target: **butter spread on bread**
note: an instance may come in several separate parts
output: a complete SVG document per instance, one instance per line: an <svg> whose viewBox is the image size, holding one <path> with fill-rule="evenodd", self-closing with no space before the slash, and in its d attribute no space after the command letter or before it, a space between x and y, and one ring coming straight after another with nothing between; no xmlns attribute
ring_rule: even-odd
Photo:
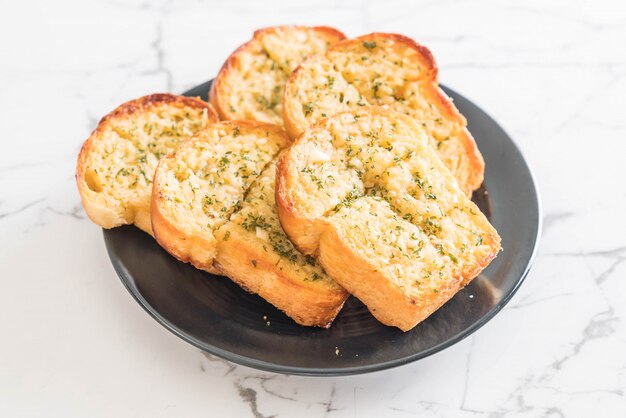
<svg viewBox="0 0 626 418"><path fill-rule="evenodd" d="M430 145L426 129L412 117L381 107L362 107L357 110L337 114L309 128L279 159L277 170L276 201L280 221L289 238L301 252L316 257L329 276L364 303L376 318L383 323L407 331L426 318L481 272L500 251L500 237L474 203L469 200Z"/></svg>
<svg viewBox="0 0 626 418"><path fill-rule="evenodd" d="M123 104L102 119L82 148L78 158L76 173L77 186L86 212L92 221L106 229L126 224L135 224L144 231L152 233L150 218L150 198L154 171L161 157L175 150L184 141L211 123L217 121L217 115L209 104L198 99L165 94L153 94Z"/></svg>
<svg viewBox="0 0 626 418"><path fill-rule="evenodd" d="M302 134L308 126L334 114L368 105L385 106L412 117L423 126L439 156L455 177L464 192L469 195L482 184L484 171L484 162L472 136L467 129L467 122L450 100L438 86L438 70L432 54L427 48L402 35L379 33L373 33L335 44L326 51L310 57L301 64L286 83L284 99L284 121L287 132L293 139Z"/></svg>

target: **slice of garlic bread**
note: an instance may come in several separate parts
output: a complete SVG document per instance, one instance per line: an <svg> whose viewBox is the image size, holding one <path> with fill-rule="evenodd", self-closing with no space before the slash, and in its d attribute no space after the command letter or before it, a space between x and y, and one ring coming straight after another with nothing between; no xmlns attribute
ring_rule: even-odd
<svg viewBox="0 0 626 418"><path fill-rule="evenodd" d="M311 57L302 63L286 83L284 98L284 121L287 131L292 138L299 137L309 125L336 113L369 105L386 106L412 117L423 126L439 156L455 177L464 192L469 195L482 184L484 171L484 162L475 142L466 127L468 123L438 86L438 70L433 57L427 48L404 36L392 34L374 33L335 44L326 51Z"/></svg>
<svg viewBox="0 0 626 418"><path fill-rule="evenodd" d="M274 189L275 167L273 162L282 148L288 144L287 134L276 125L253 121L229 121L212 125L181 146L176 153L162 159L155 173L152 207L152 221L156 240L169 252L181 261L188 262L203 270L226 275L249 291L260 295L302 325L329 326L346 299L348 293L327 277L312 257L306 257L296 251L280 227L275 210Z"/></svg>
<svg viewBox="0 0 626 418"><path fill-rule="evenodd" d="M123 104L102 119L82 148L78 157L76 173L77 186L86 212L92 221L105 228L111 228L126 224L134 224L148 233L152 233L150 218L150 198L153 175L160 157L173 151L185 140L211 123L217 121L217 115L210 105L202 100L168 94L153 94Z"/></svg>
<svg viewBox="0 0 626 418"><path fill-rule="evenodd" d="M469 200L431 146L424 128L413 118L389 109L374 106L337 114L309 128L279 159L277 171L276 202L281 225L291 240L304 254L314 255L332 279L366 304L373 315L385 324L409 330L436 310L476 276L500 251L500 237L474 203Z"/></svg>
<svg viewBox="0 0 626 418"><path fill-rule="evenodd" d="M271 163L248 191L239 211L215 233L218 243L216 262L222 272L248 291L259 295L283 311L301 325L327 327L331 324L343 305L348 295L346 291L330 279L312 256L305 256L295 249L280 226L275 205L275 163Z"/></svg>
<svg viewBox="0 0 626 418"><path fill-rule="evenodd" d="M240 119L263 121L282 125L282 101L284 85L293 71L306 57L325 50L331 45L345 39L345 35L335 29L327 27L281 26L257 30L252 39L238 48L226 61L215 80L210 91L210 100L218 112L221 119L227 120Z"/></svg>
<svg viewBox="0 0 626 418"><path fill-rule="evenodd" d="M252 121L216 122L179 147L176 153L169 155L161 160L155 173L152 198L152 225L156 239L166 250L183 262L190 262L198 268L211 271L216 252L217 241L213 233L217 228L227 221L232 213L236 211L247 190L266 166L289 141L283 130L274 125Z"/></svg>

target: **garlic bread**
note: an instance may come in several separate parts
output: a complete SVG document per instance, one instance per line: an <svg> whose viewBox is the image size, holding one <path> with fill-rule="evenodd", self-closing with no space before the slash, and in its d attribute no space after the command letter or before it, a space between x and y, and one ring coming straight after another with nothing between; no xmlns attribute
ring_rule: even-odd
<svg viewBox="0 0 626 418"><path fill-rule="evenodd" d="M271 162L248 192L239 211L232 215L230 221L221 226L217 231L218 247L216 263L221 271L245 289L262 297L284 312L301 325L328 327L339 312L348 296L347 292L333 281L318 264L314 257L301 254L288 239L280 225L275 206L275 162Z"/></svg>
<svg viewBox="0 0 626 418"><path fill-rule="evenodd" d="M461 115L452 102L438 86L438 70L434 58L427 48L406 37L394 34L374 33L337 43L327 50L305 60L292 75L285 86L283 115L287 132L293 139L302 134L308 126L336 113L370 105L375 106L385 106L412 117L423 126L439 156L458 181L463 191L469 195L482 184L484 171L484 161L467 127L466 119Z"/></svg>
<svg viewBox="0 0 626 418"><path fill-rule="evenodd" d="M331 45L345 39L345 35L335 29L323 26L316 27L294 26L281 26L257 30L252 39L238 48L226 61L212 85L210 93L210 100L222 120L254 120L274 123L283 126L282 101L284 85L293 71L306 57L325 50Z"/></svg>
<svg viewBox="0 0 626 418"><path fill-rule="evenodd" d="M160 158L173 151L185 140L211 123L217 121L217 115L210 105L202 100L168 94L153 94L123 104L102 119L82 148L77 161L76 178L78 188L86 213L92 221L104 228L111 228L126 224L134 224L151 235L152 231L150 220L150 198L153 175Z"/></svg>
<svg viewBox="0 0 626 418"><path fill-rule="evenodd" d="M474 203L467 197L429 143L425 128L413 118L386 108L373 106L334 115L310 127L278 160L276 194L277 210L282 227L290 239L302 253L315 256L331 278L363 302L378 320L407 331L431 314L474 278L500 251L500 237Z"/></svg>
<svg viewBox="0 0 626 418"><path fill-rule="evenodd" d="M156 240L169 252L180 260L207 271L226 275L247 290L260 295L302 325L329 326L343 305L348 294L327 276L312 257L307 257L299 253L288 240L281 228L275 210L274 188L275 170L274 160L289 141L285 132L276 125L253 121L229 121L213 124L181 146L176 153L162 159L155 173L152 207L152 221Z"/></svg>

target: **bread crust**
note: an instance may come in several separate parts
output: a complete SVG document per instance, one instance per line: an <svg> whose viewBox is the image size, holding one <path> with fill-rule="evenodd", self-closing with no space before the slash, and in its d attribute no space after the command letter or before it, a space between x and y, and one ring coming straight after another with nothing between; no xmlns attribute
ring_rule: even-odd
<svg viewBox="0 0 626 418"><path fill-rule="evenodd" d="M484 173L485 165L483 157L472 135L466 127L467 123L466 119L458 110L451 100L439 86L435 85L431 85L432 92L432 101L438 104L439 108L444 110L444 113L452 120L456 120L459 124L463 126L458 133L458 137L468 159L469 168L466 170L467 176L464 181L458 181L459 185L467 196L471 196L474 190L478 189L482 184L484 180ZM454 174L455 168L449 167Z"/></svg>
<svg viewBox="0 0 626 418"><path fill-rule="evenodd" d="M149 95L124 103L102 118L90 136L84 143L78 156L75 177L78 189L85 212L92 221L106 229L133 223L138 227L148 233L152 234L149 212L139 211L132 208L122 208L119 204L113 207L109 204L104 204L101 199L97 198L96 192L90 189L84 175L88 169L87 162L88 155L94 150L95 144L109 126L117 120L128 118L140 113L149 112L155 107L166 104L207 110L209 122L217 121L218 117L211 105L197 98L179 96L166 93L158 93Z"/></svg>
<svg viewBox="0 0 626 418"><path fill-rule="evenodd" d="M286 132L294 140L301 136L308 125L306 120L302 113L298 111L298 104L295 100L291 100L292 97L296 97L298 85L293 80L297 80L303 71L303 63L309 63L320 58L320 55L315 55L308 58L300 65L295 70L290 77L285 87L283 95L283 121Z"/></svg>
<svg viewBox="0 0 626 418"><path fill-rule="evenodd" d="M431 51L425 46L418 43L413 39L404 35L393 33L375 32L357 37L351 40L343 41L346 42L350 42L359 43L369 39L378 39L385 38L393 40L399 43L402 43L408 46L417 52L427 64L430 76L434 81L438 81L438 66Z"/></svg>
<svg viewBox="0 0 626 418"><path fill-rule="evenodd" d="M277 211L281 226L294 246L302 253L308 255L315 255L317 250L321 229L320 224L306 215L302 211L298 210L296 200L289 192L293 178L290 173L294 170L290 165L293 160L290 154L292 150L289 148L282 153L277 162L276 182L275 195Z"/></svg>
<svg viewBox="0 0 626 418"><path fill-rule="evenodd" d="M326 26L315 26L311 27L291 25L285 26L276 26L259 29L254 32L252 39L238 47L226 60L220 69L211 86L209 94L209 101L216 110L221 120L234 120L239 119L235 113L225 104L223 98L229 95L228 89L225 85L225 80L232 73L237 71L237 62L240 58L242 54L246 53L256 47L262 35L284 29L310 29L325 35L327 37L339 41L346 39L345 34L334 28Z"/></svg>
<svg viewBox="0 0 626 418"><path fill-rule="evenodd" d="M468 155L473 156L469 160L469 174L465 182L459 182L459 185L463 191L468 197L472 196L474 190L477 190L484 183L484 178L485 162L472 135L467 128L464 128L460 134L463 139L462 144L467 154Z"/></svg>
<svg viewBox="0 0 626 418"><path fill-rule="evenodd" d="M211 104L216 110L220 120L232 120L236 119L234 113L223 104L220 98L221 97L226 94L225 87L223 86L225 77L231 72L234 72L235 62L240 54L252 48L254 39L253 39L241 45L229 56L220 69L212 84L209 93L209 100Z"/></svg>
<svg viewBox="0 0 626 418"><path fill-rule="evenodd" d="M279 269L274 261L268 258L266 253L251 245L244 239L239 239L238 234L232 234L228 240L219 240L216 265L234 281L250 293L257 294L279 308L300 325L328 328L331 324L343 306L349 294L343 289L338 287L335 291L327 290L323 292L311 285L306 285L294 272Z"/></svg>
<svg viewBox="0 0 626 418"><path fill-rule="evenodd" d="M197 268L215 274L222 274L218 268L213 266L213 262L216 252L215 253L216 240L207 238L197 234L190 235L186 234L174 225L163 212L158 202L163 198L159 190L161 186L159 177L155 175L153 183L153 189L151 197L151 227L155 238L159 244L169 253L181 262L190 263ZM166 159L172 159L174 155L168 155L159 161L159 166L165 163Z"/></svg>
<svg viewBox="0 0 626 418"><path fill-rule="evenodd" d="M306 69L311 68L321 62L337 65L332 58L333 54L354 50L364 43L386 40L391 40L396 43L400 43L417 53L416 60L426 69L426 73L420 73L419 78L405 80L405 82L418 82L423 83L426 97L449 122L459 125L454 134L454 139L460 142L459 151L463 153L464 161L461 165L452 164L451 169L463 191L469 196L482 184L484 176L484 162L481 154L466 126L466 120L455 107L452 101L438 86L438 67L432 54L428 48L405 36L397 34L376 32L370 34L342 41L332 46L324 53L320 53L307 58L292 74L285 87L283 99L283 119L286 132L294 139L302 135L309 125L319 121L313 114L313 120L304 116L302 109L303 104L300 100L300 84L309 86L310 81L305 74ZM326 117L338 112L328 108L323 108ZM360 90L357 86L360 95L366 96L366 92ZM346 108L342 101L342 105L337 107ZM339 69L341 73L341 64Z"/></svg>
<svg viewBox="0 0 626 418"><path fill-rule="evenodd" d="M488 234L488 243L492 243L494 249L479 260L471 268L463 270L460 275L452 277L437 293L432 293L425 297L417 299L399 290L388 277L380 272L365 258L356 254L346 243L340 232L331 227L325 229L320 236L319 247L319 262L336 282L364 303L373 316L385 325L398 327L403 331L408 331L427 318L442 306L480 273L496 256L500 250L499 237L493 234Z"/></svg>
<svg viewBox="0 0 626 418"><path fill-rule="evenodd" d="M363 302L374 317L382 323L391 326L395 326L406 332L414 327L416 323L427 317L430 313L421 313L418 308L405 293L399 292L385 275L377 271L375 267L364 258L358 255L345 244L345 240L338 231L332 228L328 228L321 234L319 244L319 260L331 277L355 297Z"/></svg>

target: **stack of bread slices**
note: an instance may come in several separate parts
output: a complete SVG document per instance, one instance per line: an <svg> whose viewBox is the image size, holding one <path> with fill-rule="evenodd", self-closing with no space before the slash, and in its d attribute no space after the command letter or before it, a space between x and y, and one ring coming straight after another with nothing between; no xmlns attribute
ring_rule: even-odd
<svg viewBox="0 0 626 418"><path fill-rule="evenodd" d="M351 293L362 301L380 322L408 331L435 311L482 271L500 251L500 237L469 197L483 182L484 162L463 117L439 87L437 66L428 49L401 35L376 33L348 40L340 31L326 27L284 26L260 30L228 58L211 87L210 104L198 99L158 93L125 103L103 118L79 153L76 178L85 210L93 221L106 229L130 223L153 235L160 245L176 258L208 272L225 275L250 292L260 295L301 325L329 327Z"/></svg>

